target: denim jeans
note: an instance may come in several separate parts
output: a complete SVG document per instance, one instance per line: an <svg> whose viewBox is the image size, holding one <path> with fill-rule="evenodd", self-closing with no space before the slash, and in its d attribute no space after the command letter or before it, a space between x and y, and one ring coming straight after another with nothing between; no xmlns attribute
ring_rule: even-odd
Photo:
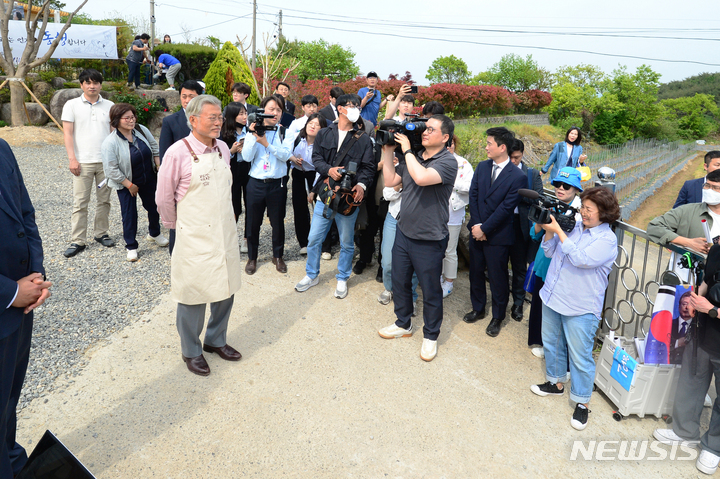
<svg viewBox="0 0 720 479"><path fill-rule="evenodd" d="M306 272L307 276L313 279L319 275L322 244L331 226L331 220L323 217L324 204L318 200L315 205L310 230L308 237ZM338 260L338 269L337 280L347 281L350 277L354 250L354 229L359 207L349 216L345 216L335 213L334 220L339 232L341 248Z"/></svg>
<svg viewBox="0 0 720 479"><path fill-rule="evenodd" d="M577 316L568 316L559 314L551 308L543 304L542 309L543 318L542 327L542 338L545 355L546 373L546 379L552 383L567 383L567 357L569 353L569 361L571 377L570 400L579 403L588 403L592 394L595 372L595 364L592 353L596 331L598 327L598 319L594 314L588 313Z"/></svg>
<svg viewBox="0 0 720 479"><path fill-rule="evenodd" d="M383 284L386 291L392 291L392 251L395 240L397 224L397 220L388 212L384 223L382 237L381 251L383 274ZM413 272L412 283L412 292L413 302L416 302L418 297L417 290L418 281L417 274Z"/></svg>
<svg viewBox="0 0 720 479"><path fill-rule="evenodd" d="M129 71L128 76L128 86L134 82L135 86L138 87L140 86L140 79L141 71L140 71L142 64L128 60L125 61L128 66Z"/></svg>

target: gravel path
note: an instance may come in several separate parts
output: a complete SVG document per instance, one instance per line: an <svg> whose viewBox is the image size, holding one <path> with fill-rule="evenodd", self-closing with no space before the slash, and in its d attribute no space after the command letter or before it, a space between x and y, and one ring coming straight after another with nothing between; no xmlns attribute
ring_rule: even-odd
<svg viewBox="0 0 720 479"><path fill-rule="evenodd" d="M92 220L94 214L95 196L91 201L89 215L89 247L73 258L67 259L62 254L69 244L72 203L72 179L66 165L67 157L63 146L47 145L40 147L13 147L36 212L36 218L43 243L47 276L53 283L51 300L36 311L30 363L19 406L22 410L34 399L42 398L58 387L61 393L88 361L83 355L89 348L138 319L156 305L160 296L169 291L170 257L166 249L144 240L147 230L147 217L139 204L138 240L140 244L138 262L126 262L119 205L115 192L111 194L110 235L118 245L113 248L106 248L93 241ZM288 196L285 257L286 261L301 259L294 231L292 207ZM272 256L270 225L266 218L261 232L259 264L269 263ZM243 225L244 217L237 224Z"/></svg>

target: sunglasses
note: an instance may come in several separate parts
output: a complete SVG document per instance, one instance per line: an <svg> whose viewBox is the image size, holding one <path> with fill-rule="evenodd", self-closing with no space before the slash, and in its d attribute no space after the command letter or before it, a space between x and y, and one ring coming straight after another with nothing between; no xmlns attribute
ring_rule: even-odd
<svg viewBox="0 0 720 479"><path fill-rule="evenodd" d="M554 187L566 190L570 190L574 187L573 186L560 182L554 182L552 183Z"/></svg>

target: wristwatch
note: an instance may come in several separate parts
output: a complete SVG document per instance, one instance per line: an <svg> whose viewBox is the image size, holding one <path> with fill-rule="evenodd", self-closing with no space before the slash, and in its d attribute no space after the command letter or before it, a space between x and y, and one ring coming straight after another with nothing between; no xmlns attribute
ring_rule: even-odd
<svg viewBox="0 0 720 479"><path fill-rule="evenodd" d="M707 312L709 313L707 313L710 318L714 319L718 318L718 307L714 307Z"/></svg>

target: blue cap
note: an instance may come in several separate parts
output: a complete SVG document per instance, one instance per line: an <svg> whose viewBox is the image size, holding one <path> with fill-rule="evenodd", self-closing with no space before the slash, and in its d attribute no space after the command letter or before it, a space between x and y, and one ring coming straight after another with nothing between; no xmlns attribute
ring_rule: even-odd
<svg viewBox="0 0 720 479"><path fill-rule="evenodd" d="M570 167L563 167L559 172L557 176L553 179L552 183L560 182L572 186L576 188L581 192L583 191L581 184L581 174L576 168Z"/></svg>

